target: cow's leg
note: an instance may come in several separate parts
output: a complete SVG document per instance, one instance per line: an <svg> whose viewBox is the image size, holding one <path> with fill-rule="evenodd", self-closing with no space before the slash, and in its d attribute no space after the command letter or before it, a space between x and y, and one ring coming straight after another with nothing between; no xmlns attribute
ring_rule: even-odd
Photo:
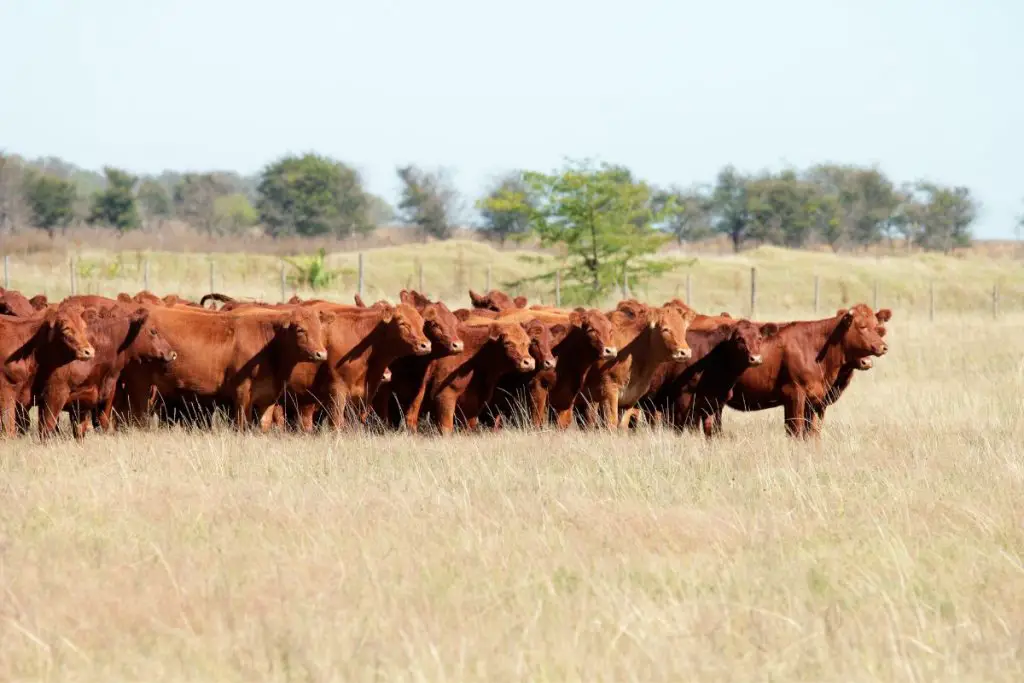
<svg viewBox="0 0 1024 683"><path fill-rule="evenodd" d="M806 398L806 393L802 387L795 387L786 398L784 405L784 415L787 434L794 437L800 438L804 436Z"/></svg>
<svg viewBox="0 0 1024 683"><path fill-rule="evenodd" d="M39 402L39 433L41 438L46 438L53 435L56 430L60 415L63 411L70 393L66 387L57 386L45 389Z"/></svg>
<svg viewBox="0 0 1024 683"><path fill-rule="evenodd" d="M268 405L256 408L259 416L260 431L264 434L268 433L275 423L275 416L280 405L276 403L271 403Z"/></svg>
<svg viewBox="0 0 1024 683"><path fill-rule="evenodd" d="M414 433L418 430L418 422L420 414L424 401L427 388L427 381L425 376L420 384L415 395L409 405L408 410L405 416L405 422L408 430ZM453 418L454 420L454 405L452 409Z"/></svg>
<svg viewBox="0 0 1024 683"><path fill-rule="evenodd" d="M30 410L31 406L16 401L15 406L15 416L18 433L23 435L29 433L31 427L30 420Z"/></svg>
<svg viewBox="0 0 1024 683"><path fill-rule="evenodd" d="M605 388L601 401L601 411L606 422L607 428L613 431L618 427L619 395L617 386L609 386Z"/></svg>
<svg viewBox="0 0 1024 683"><path fill-rule="evenodd" d="M567 429L573 423L573 409L571 405L569 408L560 411L556 411L556 425L561 429Z"/></svg>
<svg viewBox="0 0 1024 683"><path fill-rule="evenodd" d="M246 381L240 384L235 393L234 415L237 429L245 431L248 426L250 413L252 409L251 398L250 383Z"/></svg>
<svg viewBox="0 0 1024 683"><path fill-rule="evenodd" d="M347 408L348 400L347 394L341 382L337 382L330 388L329 407L329 416L332 427L337 430L344 428L346 421L346 417L345 413Z"/></svg>
<svg viewBox="0 0 1024 683"><path fill-rule="evenodd" d="M0 389L0 422L2 422L3 432L6 436L13 437L17 435L18 427L18 405L13 392L6 389Z"/></svg>
<svg viewBox="0 0 1024 683"><path fill-rule="evenodd" d="M73 403L69 408L69 416L74 438L78 440L84 439L92 424L92 411L84 408L77 403Z"/></svg>
<svg viewBox="0 0 1024 683"><path fill-rule="evenodd" d="M309 433L314 430L314 421L317 405L311 401L300 405L298 408L298 420L300 429L304 432Z"/></svg>
<svg viewBox="0 0 1024 683"><path fill-rule="evenodd" d="M539 429L545 427L547 423L549 390L545 388L538 382L531 386L530 395L531 421L534 427Z"/></svg>
<svg viewBox="0 0 1024 683"><path fill-rule="evenodd" d="M454 431L455 412L457 404L457 397L446 392L442 392L434 401L434 411L438 423L438 427L442 435L446 436L451 435Z"/></svg>
<svg viewBox="0 0 1024 683"><path fill-rule="evenodd" d="M811 436L819 437L821 433L826 407L822 404L809 401L806 410L806 421L808 432Z"/></svg>

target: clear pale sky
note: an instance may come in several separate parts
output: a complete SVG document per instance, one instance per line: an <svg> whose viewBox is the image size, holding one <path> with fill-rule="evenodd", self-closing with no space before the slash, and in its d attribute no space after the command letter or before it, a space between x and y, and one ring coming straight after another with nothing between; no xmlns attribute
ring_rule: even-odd
<svg viewBox="0 0 1024 683"><path fill-rule="evenodd" d="M627 165L656 184L708 182L726 162L748 171L828 161L878 165L897 181L922 178L971 186L985 207L975 233L984 237L1010 237L1024 197L1024 40L1024 0L786 0L626 1L339 0L0 0L0 148L28 156L55 155L84 167L121 166L136 171L230 169L249 174L282 153L316 150L360 168L370 189L395 202L397 164L450 167L462 192L478 194L494 175L513 167L553 171L567 157L591 157Z"/></svg>

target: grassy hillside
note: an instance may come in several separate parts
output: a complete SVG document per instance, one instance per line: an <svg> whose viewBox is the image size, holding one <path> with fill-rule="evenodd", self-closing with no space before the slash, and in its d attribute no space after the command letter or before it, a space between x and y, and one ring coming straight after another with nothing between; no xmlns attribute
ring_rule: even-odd
<svg viewBox="0 0 1024 683"><path fill-rule="evenodd" d="M825 313L857 301L872 303L877 282L878 304L903 311L905 315L928 315L929 287L934 286L937 315L970 312L990 312L993 286L999 285L1002 311L1024 311L1024 267L1020 261L972 254L952 257L934 254L895 256L844 255L763 247L736 255L671 253L670 257L697 262L632 291L638 297L658 302L674 295L685 299L687 273L691 279L693 304L701 310L748 313L750 298L750 267L757 267L759 291L758 315L812 314L814 277L820 277L820 310ZM276 301L281 297L281 259L275 255L251 253L185 253L165 251L91 249L86 243L74 251L78 291L111 295L142 288L148 259L150 288L158 293L175 292L195 297L210 291L210 268L213 263L215 291ZM535 252L500 250L480 241L455 240L447 242L369 248L364 251L366 297L393 297L401 287L418 287L421 265L427 292L457 305L467 304L466 288L485 289L489 267L493 287L551 267L555 257ZM11 287L61 297L70 291L70 273L66 253L41 251L11 256ZM357 252L332 252L327 260L331 267L345 271L336 284L321 294L348 301L356 288ZM548 288L529 287L520 290L534 300L552 302L554 293ZM289 285L286 292L289 297L296 289Z"/></svg>

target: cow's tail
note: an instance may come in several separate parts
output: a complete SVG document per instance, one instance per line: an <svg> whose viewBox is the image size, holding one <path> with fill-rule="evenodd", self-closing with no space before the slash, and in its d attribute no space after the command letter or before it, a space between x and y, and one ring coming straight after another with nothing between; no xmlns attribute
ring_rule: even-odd
<svg viewBox="0 0 1024 683"><path fill-rule="evenodd" d="M207 301L214 301L224 303L235 303L236 300L230 296L218 293L209 293L200 298L200 306L205 308Z"/></svg>

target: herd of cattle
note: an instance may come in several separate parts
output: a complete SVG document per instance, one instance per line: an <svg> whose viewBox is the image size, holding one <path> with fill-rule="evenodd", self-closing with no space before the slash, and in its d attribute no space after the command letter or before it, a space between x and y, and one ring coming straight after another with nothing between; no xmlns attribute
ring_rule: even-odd
<svg viewBox="0 0 1024 683"><path fill-rule="evenodd" d="M71 296L58 303L0 288L0 421L7 436L30 431L30 409L37 406L40 435L55 433L61 413L67 412L76 438L90 431L147 426L153 422L211 427L216 409L224 410L238 428L311 430L323 422L340 429L351 419L415 431L426 418L445 435L456 429L499 428L504 424L629 427L644 420L713 435L721 431L724 406L744 411L784 407L786 432L795 436L819 433L826 408L837 400L856 372L871 369L873 358L886 354L885 325L892 313L859 304L823 320L773 323L699 314L677 299L658 307L627 299L610 311L532 305L496 290L480 296L470 290L471 308L454 310L415 291L401 291L400 302L346 305L318 299L267 305L211 293L198 302L144 292L110 298L92 295Z"/></svg>

